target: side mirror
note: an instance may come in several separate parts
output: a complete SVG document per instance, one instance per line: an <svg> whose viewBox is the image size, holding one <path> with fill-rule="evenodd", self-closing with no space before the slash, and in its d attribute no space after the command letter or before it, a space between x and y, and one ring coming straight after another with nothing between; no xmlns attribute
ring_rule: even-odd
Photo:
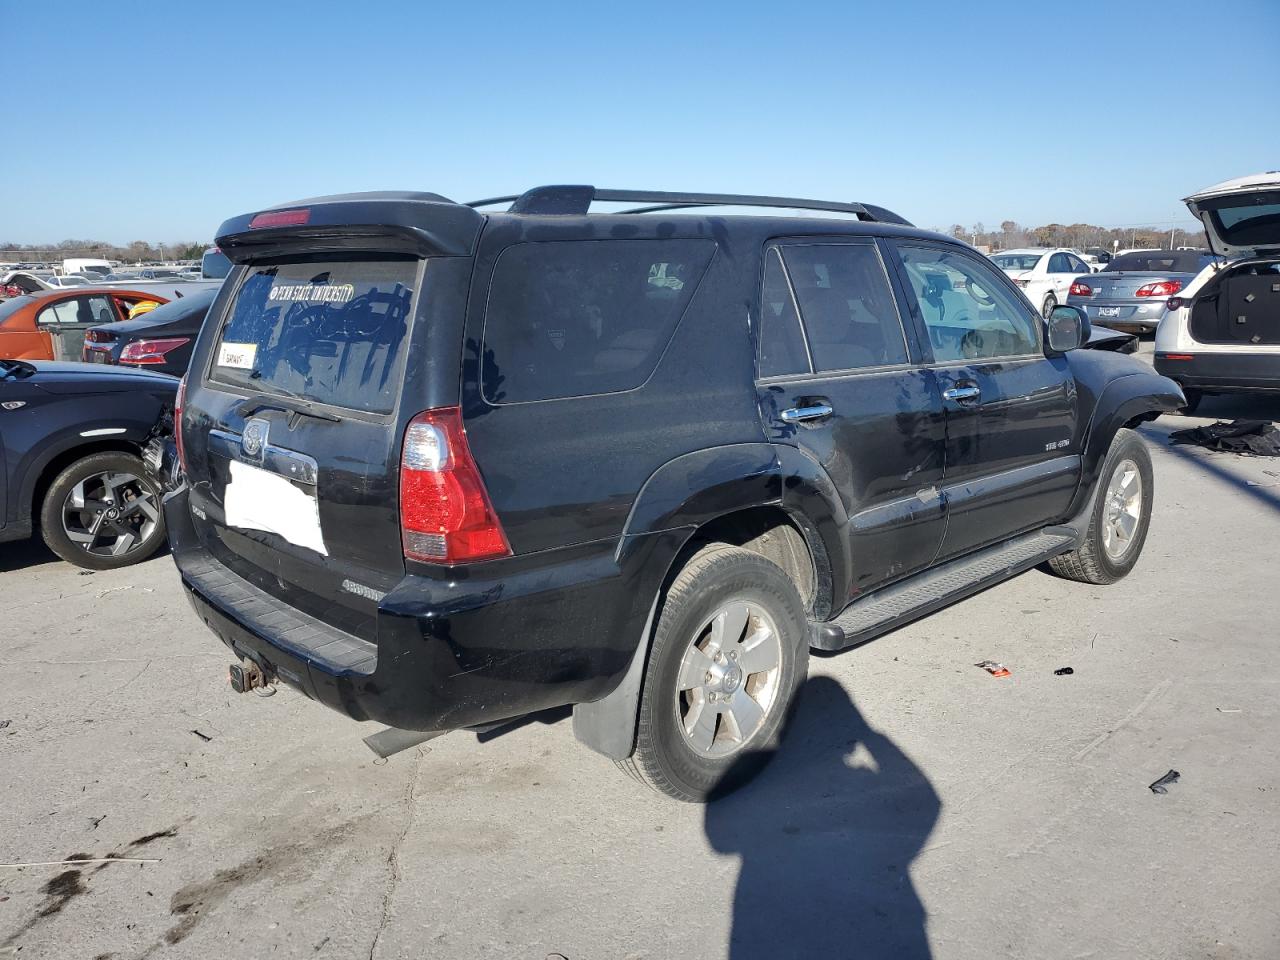
<svg viewBox="0 0 1280 960"><path fill-rule="evenodd" d="M1091 326L1086 314L1078 307L1059 305L1053 309L1047 323L1047 336L1049 350L1054 353L1063 353L1083 346L1088 342L1091 332Z"/></svg>

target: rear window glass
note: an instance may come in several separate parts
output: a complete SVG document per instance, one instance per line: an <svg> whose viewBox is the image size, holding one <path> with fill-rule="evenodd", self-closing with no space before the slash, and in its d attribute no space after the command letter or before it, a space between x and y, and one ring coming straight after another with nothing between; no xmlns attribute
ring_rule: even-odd
<svg viewBox="0 0 1280 960"><path fill-rule="evenodd" d="M1145 251L1122 255L1113 259L1107 267L1108 272L1130 271L1147 272L1174 272L1197 273L1215 257L1199 251Z"/></svg>
<svg viewBox="0 0 1280 960"><path fill-rule="evenodd" d="M1247 198L1238 206L1222 206L1212 212L1218 231L1227 243L1240 246L1263 245L1280 245L1280 194L1267 193Z"/></svg>
<svg viewBox="0 0 1280 960"><path fill-rule="evenodd" d="M231 263L228 257L219 250L211 250L203 253L201 271L203 277L207 279L224 279L230 271Z"/></svg>
<svg viewBox="0 0 1280 960"><path fill-rule="evenodd" d="M715 250L713 240L621 240L524 243L507 248L499 257L491 284L485 321L483 391L490 404L514 403L616 392L636 388L651 375Z"/></svg>
<svg viewBox="0 0 1280 960"><path fill-rule="evenodd" d="M210 379L252 393L281 395L375 413L391 412L395 404L417 270L417 260L380 261L318 261L251 267L230 307L211 359Z"/></svg>

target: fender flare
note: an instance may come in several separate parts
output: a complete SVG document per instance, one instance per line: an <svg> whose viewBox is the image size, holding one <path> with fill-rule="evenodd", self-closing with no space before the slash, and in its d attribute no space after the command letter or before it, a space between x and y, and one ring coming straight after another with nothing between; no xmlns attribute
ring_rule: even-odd
<svg viewBox="0 0 1280 960"><path fill-rule="evenodd" d="M54 432L29 458L17 465L17 475L21 478L16 487L16 518L18 522L31 521L38 510L33 510L33 500L38 482L50 464L56 459L81 447L95 447L100 450L104 445L116 445L141 448L155 424L134 419L116 416L98 418L67 426ZM111 429L122 428L122 432L86 437L81 434L99 429Z"/></svg>
<svg viewBox="0 0 1280 960"><path fill-rule="evenodd" d="M667 462L648 478L632 506L615 556L624 578L636 584L636 620L644 609L648 611L633 655L615 687L601 699L573 706L574 737L595 751L618 761L627 758L634 750L642 685L663 589L673 571L677 557L700 527L724 515L759 506L778 506L791 516L807 541L819 577L848 572L847 516L833 483L819 464L795 447L761 442L735 444L695 451ZM843 536L843 549L835 541Z"/></svg>
<svg viewBox="0 0 1280 960"><path fill-rule="evenodd" d="M1088 502L1108 451L1118 430L1131 421L1149 415L1152 420L1161 413L1175 411L1185 405L1185 398L1175 382L1154 372L1138 372L1109 381L1096 402L1082 450L1081 481L1068 513L1073 516Z"/></svg>

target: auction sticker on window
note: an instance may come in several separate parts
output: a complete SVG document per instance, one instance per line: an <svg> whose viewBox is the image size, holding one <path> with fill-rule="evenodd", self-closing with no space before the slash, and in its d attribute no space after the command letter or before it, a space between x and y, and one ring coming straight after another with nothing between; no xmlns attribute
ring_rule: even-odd
<svg viewBox="0 0 1280 960"><path fill-rule="evenodd" d="M257 343L242 343L222 342L219 347L217 366L239 369L252 369L256 357Z"/></svg>

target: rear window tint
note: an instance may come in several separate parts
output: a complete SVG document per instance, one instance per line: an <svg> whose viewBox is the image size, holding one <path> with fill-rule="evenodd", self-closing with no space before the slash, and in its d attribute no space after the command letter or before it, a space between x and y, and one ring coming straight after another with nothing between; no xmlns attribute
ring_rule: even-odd
<svg viewBox="0 0 1280 960"><path fill-rule="evenodd" d="M294 397L367 412L386 413L394 409L417 272L417 260L317 261L252 267L236 294L212 353L209 379L249 392Z"/></svg>
<svg viewBox="0 0 1280 960"><path fill-rule="evenodd" d="M1108 266L1108 271L1167 272L1178 272L1197 273L1207 264L1217 258L1199 251L1144 251L1121 255L1113 259Z"/></svg>
<svg viewBox="0 0 1280 960"><path fill-rule="evenodd" d="M808 355L801 330L798 316L778 252L775 248L766 252L762 301L762 315L760 323L759 358L760 377L768 377L792 374L807 374L811 372Z"/></svg>
<svg viewBox="0 0 1280 960"><path fill-rule="evenodd" d="M711 240L621 240L524 243L507 248L497 260L489 293L484 332L485 361L482 387L485 399L492 404L525 402L625 391L641 385L653 372L716 247Z"/></svg>

